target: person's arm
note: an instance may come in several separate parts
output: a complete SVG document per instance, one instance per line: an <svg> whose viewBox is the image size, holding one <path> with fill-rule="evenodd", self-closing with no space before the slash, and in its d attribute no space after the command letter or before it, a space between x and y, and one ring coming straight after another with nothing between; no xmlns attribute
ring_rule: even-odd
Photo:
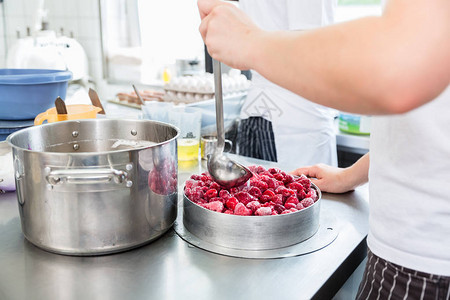
<svg viewBox="0 0 450 300"><path fill-rule="evenodd" d="M339 168L321 164L308 167L299 168L290 173L293 175L299 175L303 174L311 179L319 188L322 192L338 193L342 193L353 190L357 187L367 182L368 182L369 159L369 153L367 153L351 166L347 168Z"/></svg>
<svg viewBox="0 0 450 300"><path fill-rule="evenodd" d="M384 14L380 17L370 17L334 25L306 32L267 32L260 29L243 13L233 5L215 0L197 0L202 20L200 31L211 56L232 67L242 69L253 69L268 79L312 101L344 111L365 114L389 114L406 112L434 99L450 83L450 0L425 1L421 0L392 0L388 2Z"/></svg>

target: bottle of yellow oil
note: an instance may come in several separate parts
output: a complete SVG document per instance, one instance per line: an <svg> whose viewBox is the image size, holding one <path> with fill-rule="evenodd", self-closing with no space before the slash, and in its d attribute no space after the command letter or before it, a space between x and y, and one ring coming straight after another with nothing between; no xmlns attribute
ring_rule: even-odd
<svg viewBox="0 0 450 300"><path fill-rule="evenodd" d="M165 83L169 83L171 79L171 73L168 67L165 67L163 71L162 78L163 82Z"/></svg>
<svg viewBox="0 0 450 300"><path fill-rule="evenodd" d="M192 139L182 138L177 141L178 145L178 160L181 161L185 161L194 160L198 159L199 151L199 143L198 139Z"/></svg>

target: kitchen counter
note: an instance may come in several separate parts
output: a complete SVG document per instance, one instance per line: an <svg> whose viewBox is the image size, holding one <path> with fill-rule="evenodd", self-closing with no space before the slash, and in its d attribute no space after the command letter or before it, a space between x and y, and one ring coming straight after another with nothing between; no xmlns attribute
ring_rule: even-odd
<svg viewBox="0 0 450 300"><path fill-rule="evenodd" d="M366 256L366 238L368 231L368 188L366 184L352 192L339 195L323 194L321 210L334 215L339 232L337 238L331 244L320 250L300 256L276 259L242 259L215 254L192 246L179 237L173 229L148 245L122 253L92 257L76 257L53 254L42 250L29 243L22 234L15 193L0 194L0 299L138 299L308 299L312 298L327 299L333 296ZM191 174L200 172L206 168L205 161L188 166L179 165L179 190L182 190L183 183ZM268 167L278 165L260 160L231 156L246 165L258 164Z"/></svg>

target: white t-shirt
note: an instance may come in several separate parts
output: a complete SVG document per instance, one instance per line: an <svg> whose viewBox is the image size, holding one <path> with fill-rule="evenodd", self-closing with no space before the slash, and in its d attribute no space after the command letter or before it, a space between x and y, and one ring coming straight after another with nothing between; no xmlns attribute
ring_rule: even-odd
<svg viewBox="0 0 450 300"><path fill-rule="evenodd" d="M248 14L253 21L262 29L271 31L276 30L307 30L317 28L334 23L334 10L337 4L337 0L252 0L239 0L239 7Z"/></svg>
<svg viewBox="0 0 450 300"><path fill-rule="evenodd" d="M254 116L262 117L272 122L279 166L288 166L289 170L296 167L320 163L336 165L337 161L333 116L333 110L314 103L272 83L256 72L252 71L252 84L240 115L241 119L245 119ZM333 23L334 10L338 0L240 0L239 5L259 27L268 31L283 30L310 30Z"/></svg>
<svg viewBox="0 0 450 300"><path fill-rule="evenodd" d="M450 85L438 98L425 105L405 114L393 116L373 117L371 130L369 182L370 200L370 231L368 237L368 244L373 253L389 261L408 268L437 275L450 276Z"/></svg>

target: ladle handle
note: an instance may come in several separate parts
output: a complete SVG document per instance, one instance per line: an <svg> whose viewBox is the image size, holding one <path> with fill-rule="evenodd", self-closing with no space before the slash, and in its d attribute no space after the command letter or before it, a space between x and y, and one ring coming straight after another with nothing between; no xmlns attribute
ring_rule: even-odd
<svg viewBox="0 0 450 300"><path fill-rule="evenodd" d="M215 59L211 59L213 60L214 84L215 88L215 98L216 116L217 138L217 142L216 151L223 152L225 144L224 118L223 109L223 101L222 86L221 63Z"/></svg>

